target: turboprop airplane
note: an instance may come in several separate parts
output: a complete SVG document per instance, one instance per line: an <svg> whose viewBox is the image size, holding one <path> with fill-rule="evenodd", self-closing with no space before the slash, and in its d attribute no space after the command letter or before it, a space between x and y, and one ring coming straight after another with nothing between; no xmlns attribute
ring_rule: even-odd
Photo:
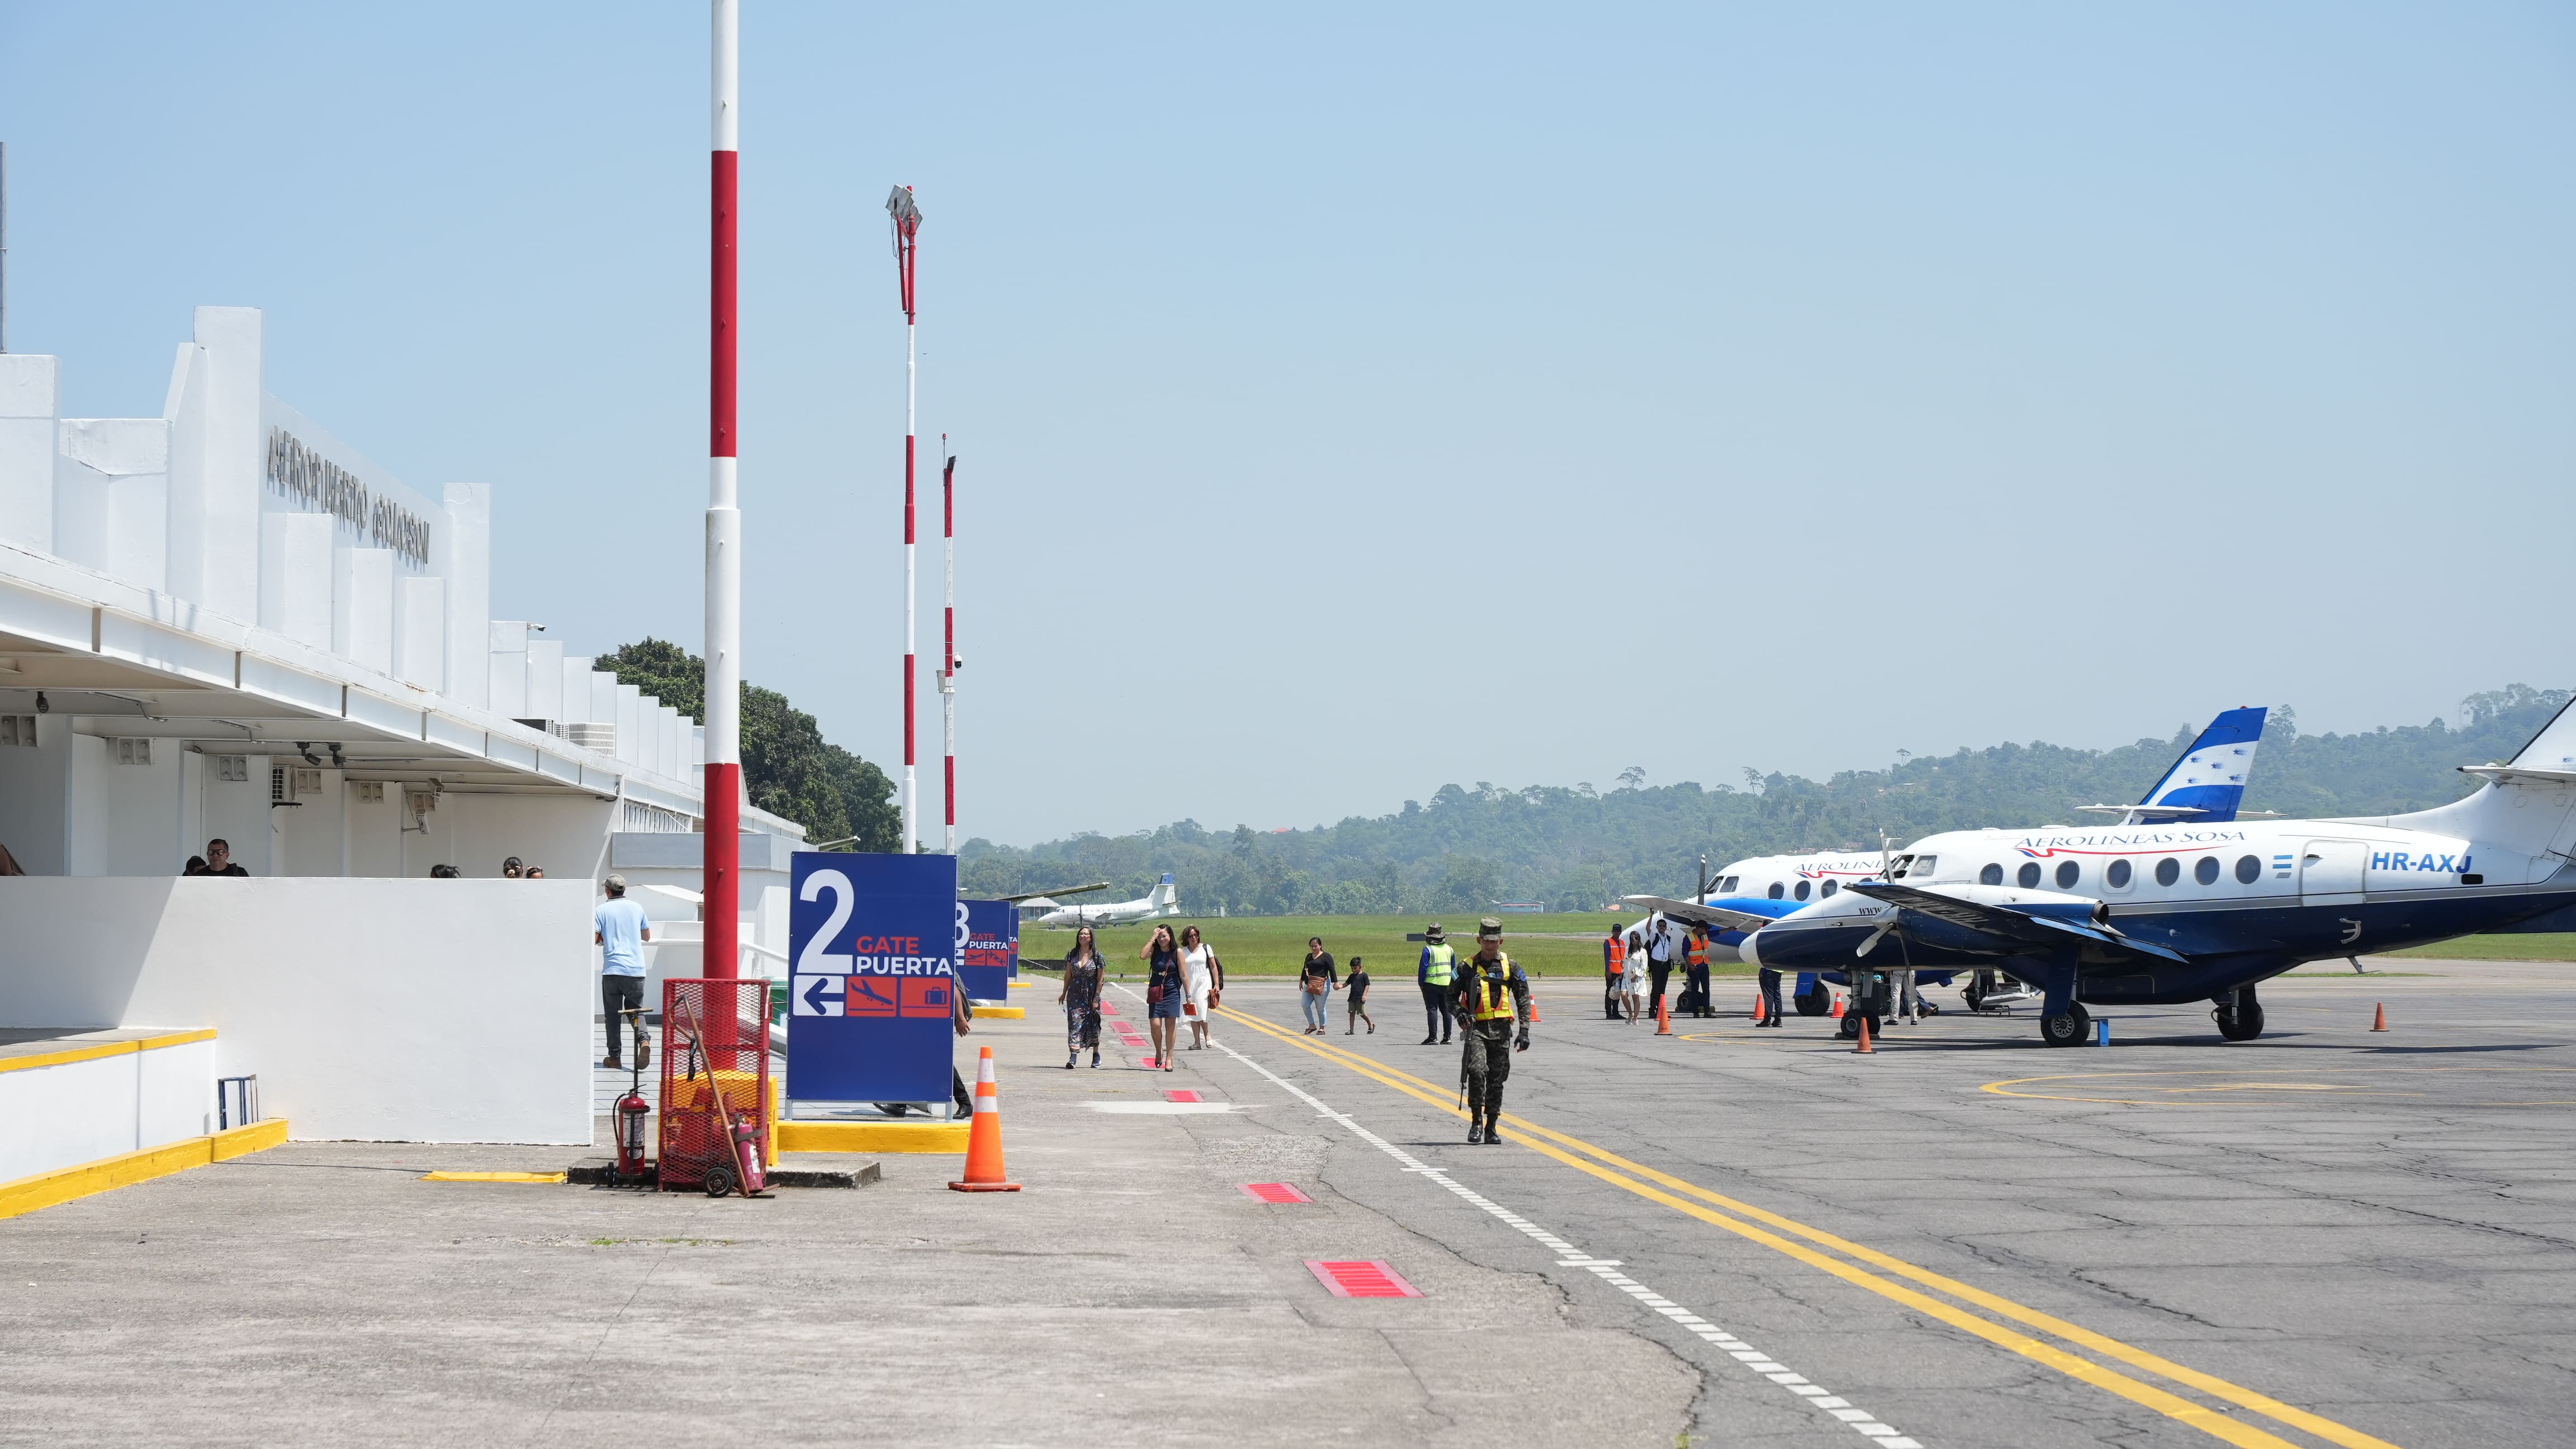
<svg viewBox="0 0 2576 1449"><path fill-rule="evenodd" d="M1884 880L1865 880L1756 929L1739 949L1744 959L1780 970L1848 969L1895 937L1897 961L1872 961L1872 968L1994 969L2042 992L2041 1039L2050 1046L2078 1046L2090 1037L2089 1005L2169 1005L2206 1000L2226 1041L2253 1040L2265 1026L2256 986L2304 962L2385 952L2514 924L2576 901L2576 707L2565 707L2507 764L2460 767L2483 782L2472 795L2435 809L2381 817L1942 832L1916 841L1892 860Z"/></svg>
<svg viewBox="0 0 2576 1449"><path fill-rule="evenodd" d="M2267 717L2269 707L2241 707L2221 712L2133 805L2079 805L2079 811L2119 814L2122 824L2174 821L2221 823L2236 820ZM1850 884L1880 876L1890 863L1888 851L1819 852L1746 858L1722 867L1696 901L1768 918L1785 917L1813 899L1828 899ZM1830 985L1848 984L1838 972L1801 971L1791 991L1791 1002L1800 1015L1823 1016L1831 1007ZM1977 971L1965 991L1971 1010L2026 1001L2035 993L1990 971ZM1744 930L1724 928L1711 920L1710 958L1718 962L1739 961ZM1920 985L1949 985L1951 972L1922 972ZM1628 897L1630 904L1647 904L1655 898ZM1651 928L1652 915L1631 930ZM1692 919L1687 912L1675 910L1675 919Z"/></svg>
<svg viewBox="0 0 2576 1449"><path fill-rule="evenodd" d="M1039 916L1039 925L1051 928L1126 924L1178 915L1177 893L1172 874L1166 872L1146 897L1130 901L1104 904L1063 906Z"/></svg>

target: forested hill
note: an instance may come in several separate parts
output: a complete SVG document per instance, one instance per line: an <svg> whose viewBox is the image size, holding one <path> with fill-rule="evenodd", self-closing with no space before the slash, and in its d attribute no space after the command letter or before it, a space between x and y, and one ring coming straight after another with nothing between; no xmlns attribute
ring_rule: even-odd
<svg viewBox="0 0 2576 1449"><path fill-rule="evenodd" d="M1812 849L1875 848L1882 830L1902 841L1945 829L2081 821L2076 805L2136 801L2197 734L2198 724L2108 751L2017 743L1903 760L1886 770L1842 772L1825 781L1747 771L1744 787L1688 783L1611 789L1443 785L1426 803L1407 800L1398 813L1289 832L1208 831L1193 820L1130 836L1083 835L1022 850L973 839L961 853L961 882L969 896L1012 894L1107 878L1110 900L1142 896L1161 871L1173 872L1190 914L1376 913L1481 909L1494 900L1544 901L1552 910L1592 909L1624 892L1686 893L1703 851L1712 866L1749 855ZM2462 796L2475 784L2455 767L2510 758L2570 696L2516 685L2463 700L2459 719L2352 734L2299 735L2290 709L2273 710L2244 806L2294 817L2378 814L2430 807Z"/></svg>

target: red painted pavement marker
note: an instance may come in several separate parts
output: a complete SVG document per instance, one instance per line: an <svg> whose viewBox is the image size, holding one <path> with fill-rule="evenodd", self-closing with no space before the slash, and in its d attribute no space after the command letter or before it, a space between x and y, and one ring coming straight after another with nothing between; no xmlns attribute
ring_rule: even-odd
<svg viewBox="0 0 2576 1449"><path fill-rule="evenodd" d="M1271 1203L1310 1203L1314 1201L1291 1183L1256 1183L1240 1185L1240 1190L1260 1201Z"/></svg>
<svg viewBox="0 0 2576 1449"><path fill-rule="evenodd" d="M1332 1294L1347 1298L1417 1298L1425 1296L1383 1261L1307 1260L1304 1264Z"/></svg>
<svg viewBox="0 0 2576 1449"><path fill-rule="evenodd" d="M1199 1092L1194 1090L1182 1089L1178 1090L1168 1090L1163 1093L1164 1100L1168 1102L1181 1103L1196 1103L1203 1100Z"/></svg>

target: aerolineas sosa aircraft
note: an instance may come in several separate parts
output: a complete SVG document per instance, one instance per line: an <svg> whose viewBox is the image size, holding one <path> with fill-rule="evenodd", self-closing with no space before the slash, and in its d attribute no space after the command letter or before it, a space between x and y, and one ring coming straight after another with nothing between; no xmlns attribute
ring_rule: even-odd
<svg viewBox="0 0 2576 1449"><path fill-rule="evenodd" d="M2576 901L2576 712L2571 704L2506 764L2460 767L2486 782L2468 798L2432 810L2375 818L1949 832L1923 838L1892 860L1885 881L1865 881L1753 930L1740 951L1746 960L1780 970L1840 968L1892 945L1905 967L1995 968L2042 992L2041 1039L2052 1047L2084 1043L2091 1029L2086 1005L2161 1005L2210 1000L2220 1035L2234 1042L2259 1036L2264 1021L2255 986L2304 962L2414 946L2514 923Z"/></svg>
<svg viewBox="0 0 2576 1449"><path fill-rule="evenodd" d="M1172 874L1166 872L1146 897L1130 901L1104 904L1060 906L1039 916L1039 925L1053 928L1126 924L1179 915L1177 892Z"/></svg>

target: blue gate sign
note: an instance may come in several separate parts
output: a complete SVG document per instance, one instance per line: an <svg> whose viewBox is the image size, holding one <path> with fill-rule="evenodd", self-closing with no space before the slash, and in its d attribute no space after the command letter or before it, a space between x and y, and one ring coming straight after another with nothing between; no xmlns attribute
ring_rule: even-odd
<svg viewBox="0 0 2576 1449"><path fill-rule="evenodd" d="M967 932L957 897L954 856L796 852L792 864L787 1094L792 1101L941 1103L950 1099L955 1036L952 1023L958 961Z"/></svg>
<svg viewBox="0 0 2576 1449"><path fill-rule="evenodd" d="M1017 945L1017 911L1013 903L1002 901L967 900L959 903L966 916L967 939L963 956L963 975L970 1001L999 1002L1007 999L1008 983L1013 974Z"/></svg>

